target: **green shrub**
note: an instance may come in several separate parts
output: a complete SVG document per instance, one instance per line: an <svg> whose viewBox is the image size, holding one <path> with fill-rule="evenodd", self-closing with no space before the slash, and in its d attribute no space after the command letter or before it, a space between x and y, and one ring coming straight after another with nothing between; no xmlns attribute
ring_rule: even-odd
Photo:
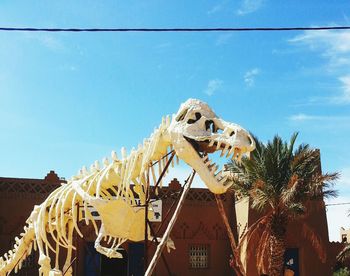
<svg viewBox="0 0 350 276"><path fill-rule="evenodd" d="M333 276L350 276L350 273L349 269L345 267L346 268L341 268L335 272L334 271Z"/></svg>

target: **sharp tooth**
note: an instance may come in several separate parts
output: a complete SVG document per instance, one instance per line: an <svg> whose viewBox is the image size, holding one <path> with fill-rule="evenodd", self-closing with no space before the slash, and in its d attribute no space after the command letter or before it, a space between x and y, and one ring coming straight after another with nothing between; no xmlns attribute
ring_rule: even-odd
<svg viewBox="0 0 350 276"><path fill-rule="evenodd" d="M249 151L245 153L247 154L246 155L249 160L251 156L250 155L250 151Z"/></svg>
<svg viewBox="0 0 350 276"><path fill-rule="evenodd" d="M211 171L212 175L213 173L213 176L219 167L217 164L215 167L214 165L214 167Z"/></svg>
<svg viewBox="0 0 350 276"><path fill-rule="evenodd" d="M215 140L213 139L212 139L209 144L208 146L211 147L214 145Z"/></svg>
<svg viewBox="0 0 350 276"><path fill-rule="evenodd" d="M211 164L211 160L209 160L209 162L207 164L208 169L211 171L212 167L216 164L215 163Z"/></svg>
<svg viewBox="0 0 350 276"><path fill-rule="evenodd" d="M228 177L228 175L225 176L218 181L220 182L224 182L222 183L226 182L226 181Z"/></svg>
<svg viewBox="0 0 350 276"><path fill-rule="evenodd" d="M229 151L226 157L229 158L231 155L231 153L232 155L234 151L234 147L231 147L229 150Z"/></svg>
<svg viewBox="0 0 350 276"><path fill-rule="evenodd" d="M237 157L237 160L239 164L241 163L242 155L240 152Z"/></svg>
<svg viewBox="0 0 350 276"><path fill-rule="evenodd" d="M216 150L218 150L221 146L221 142L217 142L217 145Z"/></svg>
<svg viewBox="0 0 350 276"><path fill-rule="evenodd" d="M241 152L240 148L235 147L234 150L233 160L234 159L238 157L239 154L240 156Z"/></svg>
<svg viewBox="0 0 350 276"><path fill-rule="evenodd" d="M222 172L223 171L219 171L216 175L216 179L219 180L223 177Z"/></svg>
<svg viewBox="0 0 350 276"><path fill-rule="evenodd" d="M222 151L220 155L220 157L223 157L225 153L225 149L222 149Z"/></svg>
<svg viewBox="0 0 350 276"><path fill-rule="evenodd" d="M225 154L227 151L226 158L229 156L229 149L230 145L228 144L227 143L224 150Z"/></svg>
<svg viewBox="0 0 350 276"><path fill-rule="evenodd" d="M230 155L230 151L229 149L226 155L226 158L229 158L231 154Z"/></svg>
<svg viewBox="0 0 350 276"><path fill-rule="evenodd" d="M237 149L235 146L232 150L231 148L231 152L233 149L233 156L230 158L233 160L235 160L237 155Z"/></svg>
<svg viewBox="0 0 350 276"><path fill-rule="evenodd" d="M205 163L208 159L208 155L206 155L202 157L202 161Z"/></svg>

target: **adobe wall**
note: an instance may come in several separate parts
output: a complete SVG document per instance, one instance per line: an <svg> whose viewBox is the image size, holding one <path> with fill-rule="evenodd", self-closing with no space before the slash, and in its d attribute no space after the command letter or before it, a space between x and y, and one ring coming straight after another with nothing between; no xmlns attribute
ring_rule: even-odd
<svg viewBox="0 0 350 276"><path fill-rule="evenodd" d="M8 178L0 177L0 256L12 249L14 244L14 238L24 231L23 228L26 224L25 223L33 209L34 205L40 204L44 201L51 191L60 186L61 181L55 173L52 171L43 179L26 179ZM37 275L38 267L37 263L38 255L35 251L31 263L28 257L29 268L24 267L15 275Z"/></svg>
<svg viewBox="0 0 350 276"><path fill-rule="evenodd" d="M229 262L231 251L229 241L226 233L226 229L222 222L214 197L207 189L191 189L189 197L185 203L172 232L170 236L175 242L176 249L169 254L165 252L165 256L170 268L172 275L186 276L199 275L203 276L208 275L232 275L232 271L229 266ZM193 244L205 244L209 245L209 268L195 269L190 268L189 259L189 246ZM229 220L232 221L234 216L233 199L228 194L224 202ZM167 272L161 259L155 270L155 275L167 275ZM163 215L171 204L172 200L166 200L162 202L164 203ZM202 198L198 200L194 199L194 193L202 193ZM149 260L153 256L155 247L151 250ZM164 223L167 225L170 218Z"/></svg>
<svg viewBox="0 0 350 276"><path fill-rule="evenodd" d="M299 275L303 276L316 275L332 275L332 270L336 262L335 258L342 246L342 244L332 243L329 242L327 221L326 216L325 206L323 201L315 201L308 204L309 213L299 220L289 222L286 240L286 248L299 248ZM251 256L248 260L247 270L247 276L254 276L258 275L256 267L255 256L255 247L249 247L247 253ZM249 210L249 225L253 224L260 216L255 210ZM319 238L320 243L314 247L311 242L312 238L308 232L315 231Z"/></svg>

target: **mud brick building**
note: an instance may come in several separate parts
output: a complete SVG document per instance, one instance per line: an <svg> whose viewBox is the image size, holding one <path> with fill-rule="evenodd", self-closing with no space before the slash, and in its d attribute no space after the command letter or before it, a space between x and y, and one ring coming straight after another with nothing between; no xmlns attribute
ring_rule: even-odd
<svg viewBox="0 0 350 276"><path fill-rule="evenodd" d="M187 196L183 208L172 232L171 236L177 248L169 253L164 250L164 259L160 259L153 275L159 276L168 275L178 276L195 275L234 275L229 266L230 252L231 251L227 234L217 207L214 195L208 190L204 188L192 188ZM328 232L325 206L323 201L312 203L310 215L288 229L286 261L291 263L296 275L331 275L331 270L335 263L335 257L344 244L340 243L329 243L328 238ZM40 204L55 189L65 182L57 176L55 172L51 170L44 179L5 178L0 176L0 255L6 252L14 245L14 237L21 233L26 220L36 204ZM109 259L95 251L94 247L95 233L91 226L86 226L82 220L79 225L84 235L84 240L76 235L74 239L77 247L72 264L74 271L74 275L98 276L121 275L143 275L145 258L150 262L156 247L149 242L146 256L144 243L131 243L126 242L120 252L125 257L121 259ZM235 202L233 194L226 194L222 196L228 218L237 237L241 236L243 231L257 220L259 215L250 208L249 200L240 200ZM176 202L182 186L175 178L170 184L159 191L159 197L161 201L157 218L152 224L152 228L161 235L172 215L172 211L168 212ZM324 244L327 252L325 262L321 262L301 231L304 221L316 229ZM35 251L29 257L17 275L38 275L37 256ZM256 276L257 274L253 257L249 257L244 260L248 276ZM244 256L253 256L255 247L246 248Z"/></svg>

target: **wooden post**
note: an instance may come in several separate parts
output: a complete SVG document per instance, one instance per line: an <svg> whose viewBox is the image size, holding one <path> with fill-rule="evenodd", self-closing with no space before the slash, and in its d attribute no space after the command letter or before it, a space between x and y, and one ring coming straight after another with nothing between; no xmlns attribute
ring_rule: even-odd
<svg viewBox="0 0 350 276"><path fill-rule="evenodd" d="M195 175L195 171L193 169L192 174L189 178L189 181L186 181L183 192L177 206L173 216L169 223L167 228L163 236L161 241L157 247L157 249L145 273L145 276L150 276L152 273L162 253L162 251L167 241L178 217L185 200L186 196L188 193L190 189L191 184Z"/></svg>
<svg viewBox="0 0 350 276"><path fill-rule="evenodd" d="M147 177L147 186L145 191L145 195L146 197L144 209L145 213L145 223L144 228L145 226L144 239L144 272L148 264L148 213L150 197L150 190L149 192L150 187L149 172L148 170Z"/></svg>
<svg viewBox="0 0 350 276"><path fill-rule="evenodd" d="M230 242L230 244L235 263L233 264L234 266L233 268L237 276L243 276L244 274L244 269L241 261L239 252L237 252L237 245L227 216L226 213L221 197L219 194L215 194L215 198L217 203L218 209L221 216L227 232Z"/></svg>
<svg viewBox="0 0 350 276"><path fill-rule="evenodd" d="M151 188L150 184L149 173L147 173L147 182L146 195L146 199L144 208L145 212L145 223L144 250L144 271L146 270L148 263L148 235L149 237L148 230L148 226L150 223L148 218L148 214L151 197ZM171 162L175 155L175 151L173 150L166 155L161 158L163 159L166 157L170 154L171 154L171 156L167 162L167 163L157 181L154 185L154 191L157 189ZM154 166L158 161L154 163L150 166ZM161 161L160 159L159 162Z"/></svg>

